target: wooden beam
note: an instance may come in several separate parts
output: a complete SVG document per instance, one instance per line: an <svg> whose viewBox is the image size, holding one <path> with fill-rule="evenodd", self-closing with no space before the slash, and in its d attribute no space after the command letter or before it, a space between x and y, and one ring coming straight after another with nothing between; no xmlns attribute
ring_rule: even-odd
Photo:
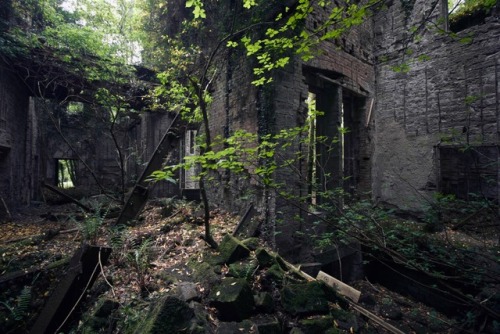
<svg viewBox="0 0 500 334"><path fill-rule="evenodd" d="M358 302L360 297L361 293L360 291L355 289L334 277L327 274L320 270L316 278L316 279L325 283L329 286L333 288L340 294L348 298L352 301L356 303Z"/></svg>
<svg viewBox="0 0 500 334"><path fill-rule="evenodd" d="M243 238L254 237L259 226L260 226L260 222L256 221L253 221L253 219L258 213L254 208L253 204L250 204L245 213L238 224L234 230L232 235L236 237Z"/></svg>
<svg viewBox="0 0 500 334"><path fill-rule="evenodd" d="M70 260L70 257L67 257L60 260L51 263L45 266L38 266L26 269L22 269L18 271L10 273L3 275L0 279L0 284L10 281L19 279L19 278L43 271L47 271L67 264Z"/></svg>
<svg viewBox="0 0 500 334"><path fill-rule="evenodd" d="M80 305L87 291L92 285L100 273L101 266L105 264L111 252L110 248L85 245L76 251L69 263L68 273L63 277L58 286L49 298L30 332L32 334L40 334L65 332L69 321L77 314L76 310Z"/></svg>
<svg viewBox="0 0 500 334"><path fill-rule="evenodd" d="M343 288L340 290L335 287L331 287L337 291L339 295L344 296L349 298L347 294L352 294L355 300L345 299L351 308L368 318L378 325L382 327L391 333L396 334L403 334L405 333L385 321L385 320L370 312L358 304L357 303L361 292L351 287L344 283L339 281L332 277L320 271L323 275L318 274L319 278L328 277L334 280L337 284L342 283ZM303 272L295 266L284 260L283 261L290 270L299 275L308 281L316 280L306 273ZM324 283L330 286L332 286L326 282ZM357 298L355 297L357 294Z"/></svg>
<svg viewBox="0 0 500 334"><path fill-rule="evenodd" d="M386 321L365 309L359 305L355 303L349 303L352 308L368 318L373 321L380 326L392 333L397 334L405 334L405 333L397 328L386 322Z"/></svg>
<svg viewBox="0 0 500 334"><path fill-rule="evenodd" d="M165 158L172 149L171 145L173 144L173 129L180 118L179 114L176 114L169 127L162 138L141 175L137 181L124 206L116 222L116 225L127 225L130 221L134 220L143 208L147 201L149 196L149 191L150 183L148 179L153 172L162 168L162 165Z"/></svg>

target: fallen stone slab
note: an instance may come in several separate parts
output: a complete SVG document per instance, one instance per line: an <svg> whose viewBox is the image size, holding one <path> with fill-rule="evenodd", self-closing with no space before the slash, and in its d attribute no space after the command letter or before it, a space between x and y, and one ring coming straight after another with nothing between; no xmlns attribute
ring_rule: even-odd
<svg viewBox="0 0 500 334"><path fill-rule="evenodd" d="M281 302L286 312L295 316L298 315L319 314L326 313L330 310L328 305L329 301L328 296L322 284L317 281L298 284L292 284L284 286L281 291Z"/></svg>
<svg viewBox="0 0 500 334"><path fill-rule="evenodd" d="M237 278L225 278L219 285L213 288L209 296L210 304L218 310L218 318L223 321L233 320L234 321L240 321L247 318L252 314L254 307L254 299L251 288L245 279Z"/></svg>
<svg viewBox="0 0 500 334"><path fill-rule="evenodd" d="M192 282L180 282L177 287L177 296L182 300L185 302L189 302L193 300L199 300L200 296L198 292L196 284Z"/></svg>
<svg viewBox="0 0 500 334"><path fill-rule="evenodd" d="M174 296L166 296L158 301L152 308L144 321L136 328L135 333L138 334L156 334L171 333L190 332L189 329L196 326L194 311L185 302Z"/></svg>
<svg viewBox="0 0 500 334"><path fill-rule="evenodd" d="M218 262L221 264L230 264L245 258L249 256L250 251L241 241L234 237L228 234L226 234L220 244L218 250L220 257Z"/></svg>

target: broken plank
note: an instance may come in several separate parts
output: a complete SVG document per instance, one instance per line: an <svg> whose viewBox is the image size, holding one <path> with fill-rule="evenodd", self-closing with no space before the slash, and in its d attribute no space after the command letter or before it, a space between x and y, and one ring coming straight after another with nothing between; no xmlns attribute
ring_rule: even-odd
<svg viewBox="0 0 500 334"><path fill-rule="evenodd" d="M368 318L373 321L380 326L392 333L397 334L405 334L405 333L387 322L381 318L370 312L359 305L355 303L349 303L352 308Z"/></svg>
<svg viewBox="0 0 500 334"><path fill-rule="evenodd" d="M348 298L352 301L356 303L358 302L360 297L361 293L360 291L355 289L334 277L327 274L320 270L316 278L316 279L325 283L336 290L340 294Z"/></svg>
<svg viewBox="0 0 500 334"><path fill-rule="evenodd" d="M127 225L130 221L134 220L143 208L148 200L150 183L148 179L154 171L161 169L164 159L172 149L174 142L173 138L174 138L173 130L177 123L176 123L180 118L179 114L176 114L165 134L156 148L153 154L127 199L127 200L115 224L118 225Z"/></svg>
<svg viewBox="0 0 500 334"><path fill-rule="evenodd" d="M232 235L236 237L245 238L254 237L260 225L260 222L253 219L258 213L254 208L253 204L250 204L245 213L236 227Z"/></svg>

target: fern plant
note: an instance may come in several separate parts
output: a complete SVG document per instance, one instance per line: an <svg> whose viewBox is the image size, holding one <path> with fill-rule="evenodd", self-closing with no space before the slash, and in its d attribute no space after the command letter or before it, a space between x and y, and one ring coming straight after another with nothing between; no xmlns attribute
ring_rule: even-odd
<svg viewBox="0 0 500 334"><path fill-rule="evenodd" d="M20 321L28 314L28 310L30 305L32 293L30 286L25 286L16 300L15 305L12 306L5 302L0 302L11 314L15 321Z"/></svg>
<svg viewBox="0 0 500 334"><path fill-rule="evenodd" d="M142 291L144 291L146 287L146 279L150 264L151 260L151 239L146 239L128 254L129 261L134 268L136 272L139 285Z"/></svg>
<svg viewBox="0 0 500 334"><path fill-rule="evenodd" d="M95 210L91 214L87 215L83 221L79 224L80 230L82 234L85 241L91 244L96 244L99 235L99 231L100 227L104 224L104 219L109 211L109 207L103 212L101 212L101 205L97 204L93 209Z"/></svg>

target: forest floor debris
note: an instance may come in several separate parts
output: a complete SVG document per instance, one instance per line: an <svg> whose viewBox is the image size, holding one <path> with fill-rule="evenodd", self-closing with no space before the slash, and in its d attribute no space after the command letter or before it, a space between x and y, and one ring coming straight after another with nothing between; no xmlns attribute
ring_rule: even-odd
<svg viewBox="0 0 500 334"><path fill-rule="evenodd" d="M208 264L207 255L212 252L200 237L203 233L203 220L197 204L180 201L163 200L150 203L132 227L113 226L113 219L103 219L96 227L94 242L98 245L112 247L113 251L110 261L103 273L89 293L85 306L88 310L95 310L105 299L117 304L116 319L111 332L103 328L103 332L121 333L131 331L148 312L151 302L171 293L184 283L189 283L203 299L209 295L211 287L207 278L201 279L197 272L213 273L213 268ZM27 333L47 298L56 286L66 269L62 266L48 267L52 264L70 257L89 234L85 223L71 218L83 213L74 204L55 206L39 206L26 211L9 222L3 223L0 238L0 279L20 270L27 270L26 276L18 276L15 280L3 282L0 291L0 332L5 333ZM429 307L364 280L352 284L363 293L359 304L407 333L454 333L458 331L454 320L448 318ZM211 216L214 239L220 242L225 234L233 232L239 218L216 209ZM202 301L212 332L218 327L217 313L211 305ZM89 320L89 311L74 325L75 329ZM223 264L216 271L224 277L231 269ZM38 238L47 235L47 231L74 231L74 233L56 233L46 238ZM373 332L382 334L385 330L373 328ZM42 269L32 272L28 270L34 267Z"/></svg>

